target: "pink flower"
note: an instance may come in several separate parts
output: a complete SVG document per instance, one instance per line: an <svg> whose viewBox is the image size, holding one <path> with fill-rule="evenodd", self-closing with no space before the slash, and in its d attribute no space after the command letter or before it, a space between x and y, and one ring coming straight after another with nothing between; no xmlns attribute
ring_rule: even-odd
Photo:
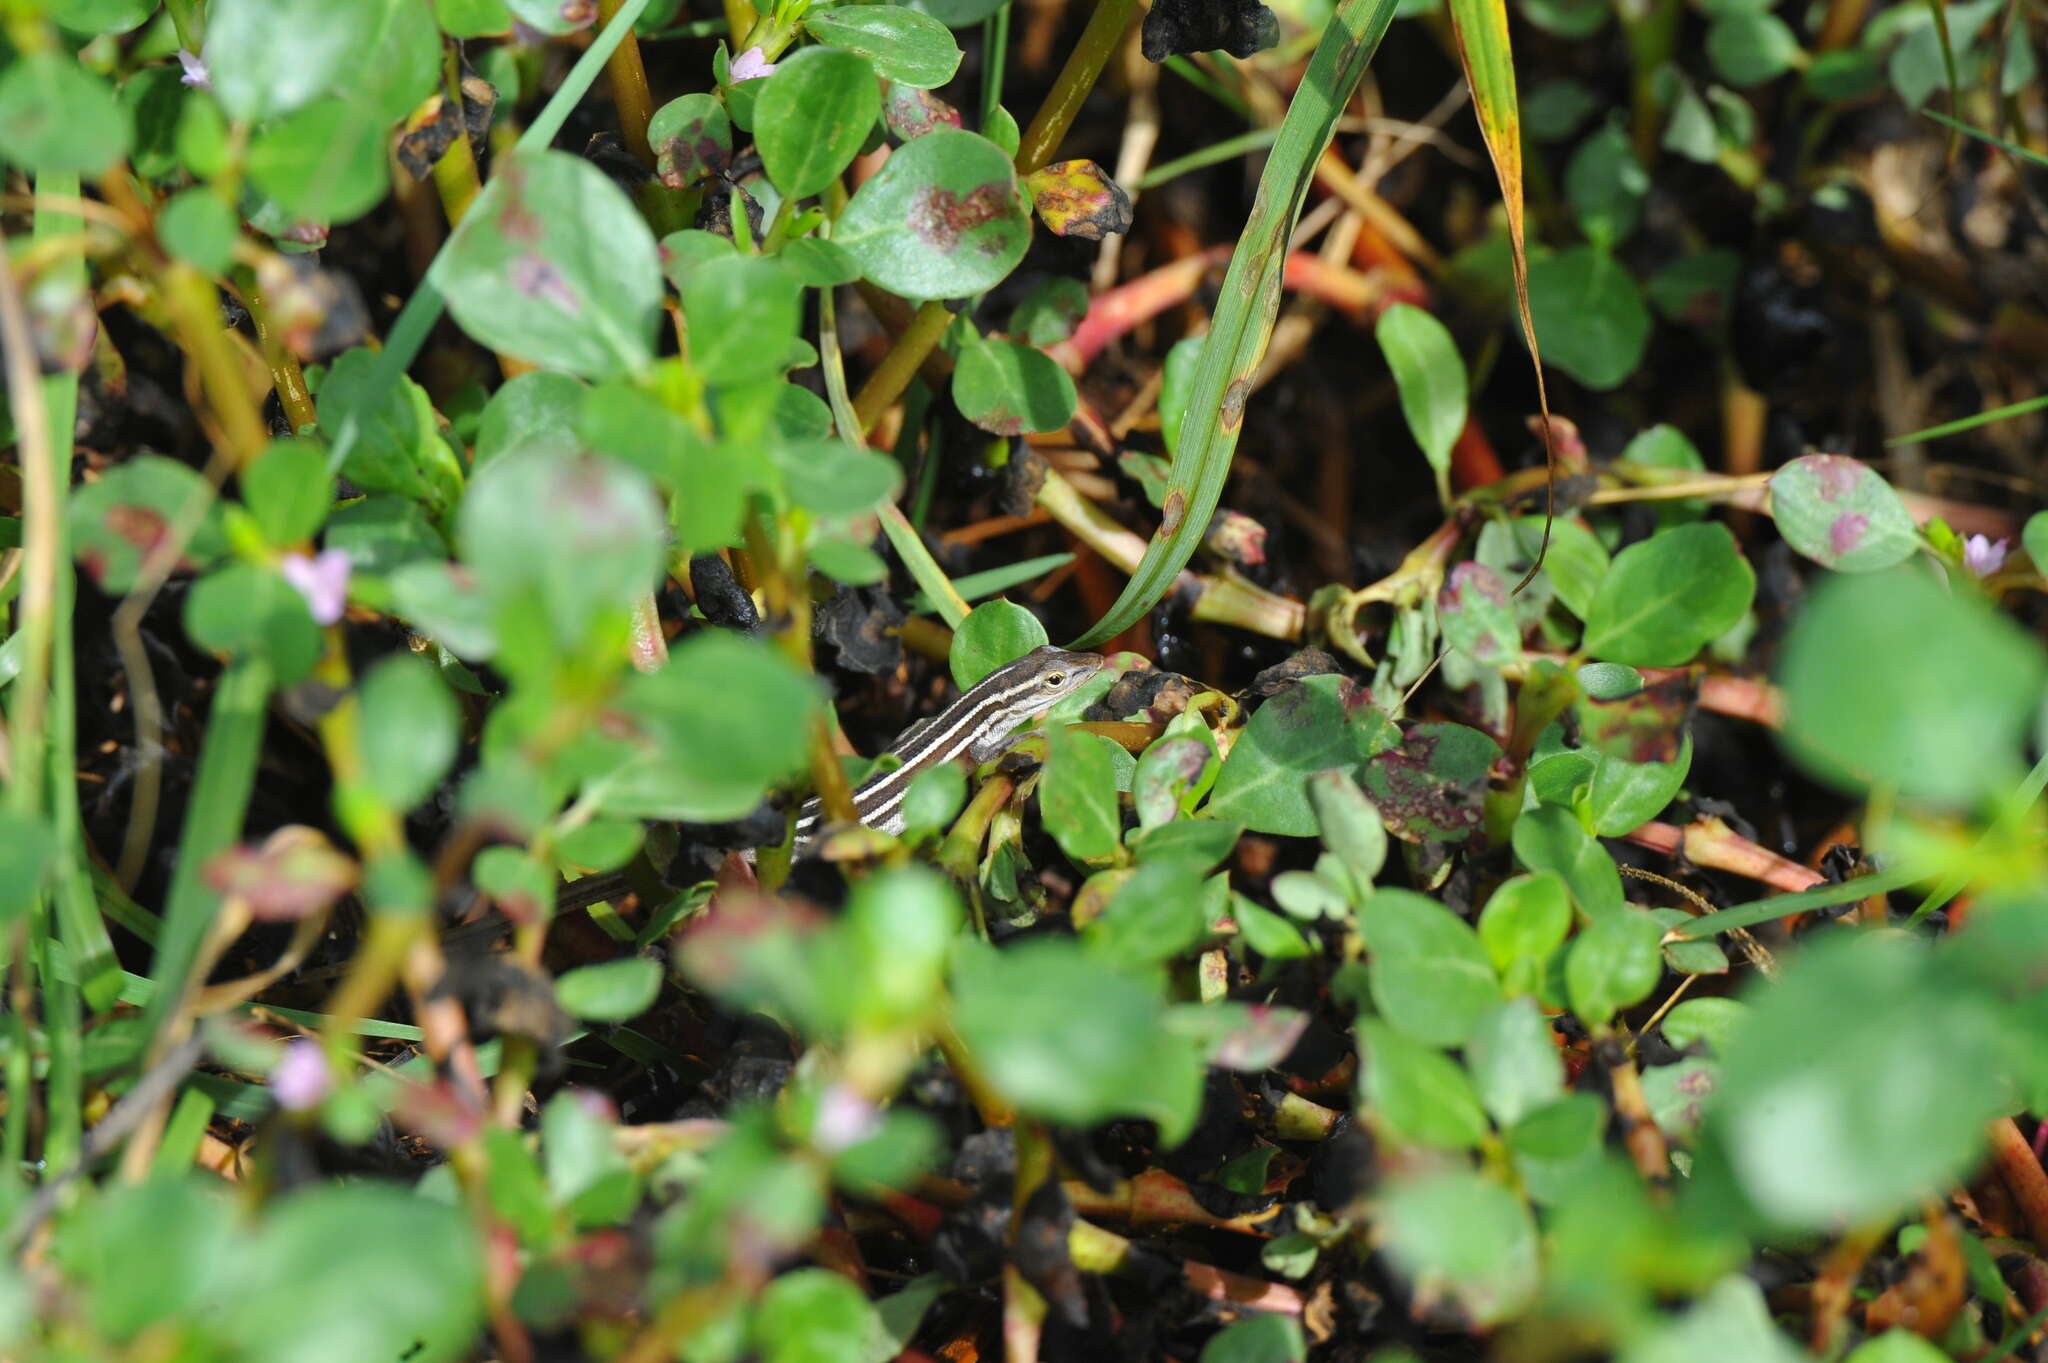
<svg viewBox="0 0 2048 1363"><path fill-rule="evenodd" d="M882 1125L880 1112L871 1104L845 1084L833 1084L820 1095L813 1138L818 1148L828 1153L835 1154L878 1133Z"/></svg>
<svg viewBox="0 0 2048 1363"><path fill-rule="evenodd" d="M1974 534L1965 539L1963 560L1965 568L1979 578L1987 577L1996 572L2004 565L2009 549L2009 542L2004 539L1992 540L1981 534Z"/></svg>
<svg viewBox="0 0 2048 1363"><path fill-rule="evenodd" d="M188 50L180 49L176 54L182 69L181 84L202 89L210 89L210 79L208 71L202 59Z"/></svg>
<svg viewBox="0 0 2048 1363"><path fill-rule="evenodd" d="M280 570L288 583L302 595L316 623L326 627L339 621L345 608L351 569L350 555L343 549L327 549L312 557L298 553L286 553L280 564Z"/></svg>
<svg viewBox="0 0 2048 1363"><path fill-rule="evenodd" d="M289 1111L303 1111L318 1105L332 1089L332 1077L321 1045L312 1039L298 1038L288 1043L283 1056L270 1075L270 1085L278 1105Z"/></svg>
<svg viewBox="0 0 2048 1363"><path fill-rule="evenodd" d="M729 82L734 84L744 81L768 76L774 72L776 65L767 61L762 48L756 46L748 49L730 63Z"/></svg>

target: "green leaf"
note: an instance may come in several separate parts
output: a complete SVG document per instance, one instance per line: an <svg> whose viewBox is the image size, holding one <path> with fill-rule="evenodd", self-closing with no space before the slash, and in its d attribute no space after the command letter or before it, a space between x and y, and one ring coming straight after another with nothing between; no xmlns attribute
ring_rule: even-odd
<svg viewBox="0 0 2048 1363"><path fill-rule="evenodd" d="M1656 987L1664 968L1660 945L1664 929L1648 912L1628 907L1619 912L1595 919L1578 934L1565 960L1566 987L1575 1013L1590 1027L1604 1027L1618 1012L1644 999Z"/></svg>
<svg viewBox="0 0 2048 1363"><path fill-rule="evenodd" d="M1584 646L1588 652L1603 660L1642 666L1675 666L1689 662L1702 646L1734 626L1748 610L1755 595L1756 577L1727 528L1716 523L1675 527L1621 551L1600 586L1589 609Z"/></svg>
<svg viewBox="0 0 2048 1363"><path fill-rule="evenodd" d="M2022 545L2039 573L2048 577L2048 512L2035 512L2025 523L2022 534Z"/></svg>
<svg viewBox="0 0 2048 1363"><path fill-rule="evenodd" d="M1078 401L1073 380L1059 364L1038 348L997 339L982 341L962 348L953 381L954 398L964 416L984 430L1003 436L1062 430L1073 417Z"/></svg>
<svg viewBox="0 0 2048 1363"><path fill-rule="evenodd" d="M1637 829L1663 811L1683 786L1692 758L1691 735L1687 734L1678 760L1671 762L1633 762L1601 754L1595 761L1586 809L1593 823L1593 832L1600 836L1621 837Z"/></svg>
<svg viewBox="0 0 2048 1363"><path fill-rule="evenodd" d="M557 646L572 650L585 644L609 620L621 619L659 579L664 563L664 531L656 492L643 475L614 460L594 456L574 459L525 455L492 463L476 477L458 511L458 533L464 556L486 595L502 607L537 593Z"/></svg>
<svg viewBox="0 0 2048 1363"><path fill-rule="evenodd" d="M1172 1147L1187 1137L1200 1110L1204 1068L1198 1044L1167 1029L1158 983L1123 974L1076 942L1040 938L1001 952L977 942L964 943L955 956L951 990L956 1028L992 1088L1025 1111L1054 1122L1086 1127L1119 1116L1145 1117L1159 1124L1162 1142Z"/></svg>
<svg viewBox="0 0 2048 1363"><path fill-rule="evenodd" d="M1036 283L1012 311L1007 330L1031 346L1050 346L1070 337L1086 314L1089 303L1087 287L1081 280L1055 276ZM1172 356L1183 343L1177 342L1167 361L1169 371L1173 364ZM1161 411L1165 410L1163 389Z"/></svg>
<svg viewBox="0 0 2048 1363"><path fill-rule="evenodd" d="M1204 909L1205 866L1186 859L1171 858L1146 862L1127 874L1099 916L1087 923L1082 939L1093 949L1120 966L1139 967L1172 960L1194 945L1207 931Z"/></svg>
<svg viewBox="0 0 2048 1363"><path fill-rule="evenodd" d="M571 969L556 980L556 1000L565 1012L582 1019L601 1022L625 1022L647 1011L659 994L663 967L656 961L640 957L629 957Z"/></svg>
<svg viewBox="0 0 2048 1363"><path fill-rule="evenodd" d="M860 55L833 47L805 48L780 61L757 99L754 114L756 144L771 183L788 199L802 198L822 192L849 165L867 139L881 111L874 67ZM843 240L844 233L835 228L835 237Z"/></svg>
<svg viewBox="0 0 2048 1363"><path fill-rule="evenodd" d="M1889 934L1827 934L1788 966L1772 989L1750 992L1754 1010L1728 1039L1710 1128L1725 1144L1735 1176L1754 1204L1776 1224L1811 1228L1891 1216L1953 1180L1977 1160L1983 1141L1982 1124L2004 1102L1996 1053L1998 1026L1981 996L1956 988L1936 972L1922 943ZM1913 1017L1904 1031L1840 1026L1841 1018Z"/></svg>
<svg viewBox="0 0 2048 1363"><path fill-rule="evenodd" d="M0 73L0 157L32 173L71 173L94 176L109 169L128 152L133 137L129 114L105 82L62 50L13 55L8 69Z"/></svg>
<svg viewBox="0 0 2048 1363"><path fill-rule="evenodd" d="M463 477L452 452L438 434L432 405L423 389L406 376L382 388L375 382L376 355L360 346L339 356L330 368L319 393L322 430L334 433L353 421L359 435L340 469L343 476L366 490L398 494L439 510L455 502Z"/></svg>
<svg viewBox="0 0 2048 1363"><path fill-rule="evenodd" d="M1726 998L1700 998L1683 1000L1667 1014L1661 1026L1666 1039L1675 1047L1683 1048L1702 1042L1716 1053L1723 1052L1729 1039L1751 1011L1750 1006L1738 1000Z"/></svg>
<svg viewBox="0 0 2048 1363"><path fill-rule="evenodd" d="M1388 845L1387 829L1378 812L1348 773L1340 769L1319 772L1309 778L1309 794L1323 845L1340 860L1358 886L1370 886L1384 867Z"/></svg>
<svg viewBox="0 0 2048 1363"><path fill-rule="evenodd" d="M1797 37L1784 21L1767 12L1739 12L1718 15L1709 26L1706 36L1706 53L1716 72L1733 87L1744 88L1775 79L1798 63L1803 55Z"/></svg>
<svg viewBox="0 0 2048 1363"><path fill-rule="evenodd" d="M351 34L353 51L333 90L364 109L371 121L385 129L413 112L437 88L441 74L441 39L431 12L415 0L373 0L373 17L358 21Z"/></svg>
<svg viewBox="0 0 2048 1363"><path fill-rule="evenodd" d="M240 234L240 222L233 210L218 194L203 186L181 191L164 204L157 217L158 238L169 253L209 275L222 275L232 262L233 250Z"/></svg>
<svg viewBox="0 0 2048 1363"><path fill-rule="evenodd" d="M1797 458L1778 469L1770 479L1772 516L1791 547L1824 566L1843 572L1868 572L1890 567L1912 555L1920 543L1915 523L1897 493L1873 470L1851 457L1815 454Z"/></svg>
<svg viewBox="0 0 2048 1363"><path fill-rule="evenodd" d="M243 1354L280 1363L360 1363L365 1359L403 1357L411 1363L443 1363L466 1356L482 1327L486 1301L481 1243L466 1209L420 1196L396 1185L360 1180L297 1192L277 1203L258 1234L240 1237L234 1251L239 1271L215 1300L210 1319L220 1336ZM315 1280L334 1290L309 1295L304 1287Z"/></svg>
<svg viewBox="0 0 2048 1363"><path fill-rule="evenodd" d="M1949 1355L1909 1329L1894 1328L1860 1345L1849 1353L1844 1363L1947 1363Z"/></svg>
<svg viewBox="0 0 2048 1363"><path fill-rule="evenodd" d="M1542 981L1546 962L1563 944L1572 924L1569 893L1562 878L1551 872L1514 876L1497 886L1479 915L1476 933L1511 995L1534 995Z"/></svg>
<svg viewBox="0 0 2048 1363"><path fill-rule="evenodd" d="M821 516L848 517L869 514L894 497L900 486L903 468L885 454L837 440L824 439L774 444L767 449L772 461L783 472L790 501Z"/></svg>
<svg viewBox="0 0 2048 1363"><path fill-rule="evenodd" d="M1659 1320L1620 1351L1617 1363L1695 1363L1702 1359L1744 1359L1748 1363L1805 1363L1811 1356L1786 1338L1775 1326L1761 1290L1751 1279L1732 1275L1723 1280L1677 1317Z"/></svg>
<svg viewBox="0 0 2048 1363"><path fill-rule="evenodd" d="M633 201L593 164L564 152L520 152L502 162L444 247L435 269L452 314L465 331L485 346L543 366L594 379L636 372L647 365L664 288L655 242Z"/></svg>
<svg viewBox="0 0 2048 1363"><path fill-rule="evenodd" d="M1502 993L1487 954L1473 929L1440 903L1410 891L1382 887L1367 900L1360 916L1363 936L1370 952L1369 979L1374 1004L1389 1022L1417 1038L1442 1046L1462 1045L1480 1018L1501 1002Z"/></svg>
<svg viewBox="0 0 2048 1363"><path fill-rule="evenodd" d="M982 136L943 128L896 149L878 173L862 184L834 225L833 240L850 252L870 281L910 300L961 297L985 290L1007 276L1022 257L1030 235L1030 213L1010 159Z"/></svg>
<svg viewBox="0 0 2048 1363"><path fill-rule="evenodd" d="M1576 1196L1587 1172L1600 1166L1604 1131L1611 1117L1605 1102L1588 1093L1568 1093L1522 1117L1506 1134L1516 1170L1535 1201L1553 1203Z"/></svg>
<svg viewBox="0 0 2048 1363"><path fill-rule="evenodd" d="M346 4L322 0L216 0L207 6L203 57L213 92L232 119L253 122L280 117L306 105L329 89L359 54L352 41L383 7L379 0L350 0Z"/></svg>
<svg viewBox="0 0 2048 1363"><path fill-rule="evenodd" d="M606 811L619 815L704 822L735 819L751 811L773 786L805 770L811 722L824 703L814 680L760 640L715 630L696 634L672 651L668 665L656 673L635 675L627 683L620 710L640 728L638 756L603 780L600 787Z"/></svg>
<svg viewBox="0 0 2048 1363"><path fill-rule="evenodd" d="M1446 487L1452 448L1466 423L1469 382L1464 362L1448 330L1432 314L1404 302L1397 302L1381 314L1374 333L1393 374L1407 425L1442 487Z"/></svg>
<svg viewBox="0 0 2048 1363"><path fill-rule="evenodd" d="M1528 272L1529 304L1545 360L1596 392L1611 390L1627 378L1640 365L1652 321L1638 288L1624 264L1596 246L1578 246L1532 260Z"/></svg>
<svg viewBox="0 0 2048 1363"><path fill-rule="evenodd" d="M89 1312L96 1334L124 1342L152 1326L172 1327L219 1306L208 1299L219 1291L236 1244L238 1229L233 1201L197 1177L158 1175L137 1184L112 1184L77 1205L58 1222L58 1233L50 1238L50 1253L72 1282L84 1289L80 1307Z"/></svg>
<svg viewBox="0 0 2048 1363"><path fill-rule="evenodd" d="M986 602L971 611L955 632L948 660L955 683L965 692L990 674L1049 642L1042 623L1027 609L1003 599Z"/></svg>
<svg viewBox="0 0 2048 1363"><path fill-rule="evenodd" d="M1582 690L1588 698L1597 701L1614 701L1628 698L1641 692L1645 684L1643 675L1635 669L1622 664L1608 663L1590 663L1577 668L1575 676Z"/></svg>
<svg viewBox="0 0 2048 1363"><path fill-rule="evenodd" d="M1619 120L1612 120L1581 143L1567 166L1565 191L1581 227L1589 238L1615 246L1632 236L1639 222L1643 204L1650 187L1650 176L1636 157L1630 137ZM1539 335L1548 343L1549 333L1539 330Z"/></svg>
<svg viewBox="0 0 2048 1363"><path fill-rule="evenodd" d="M510 30L512 19L505 0L433 0L435 17L441 28L451 37L465 39L502 35Z"/></svg>
<svg viewBox="0 0 2048 1363"><path fill-rule="evenodd" d="M1286 1315L1253 1313L1220 1331L1205 1344L1199 1357L1199 1363L1304 1363L1308 1356L1306 1342L1298 1323Z"/></svg>
<svg viewBox="0 0 2048 1363"><path fill-rule="evenodd" d="M1464 1070L1442 1052L1378 1020L1362 1019L1359 1023L1361 1070L1361 1097L1366 1108L1398 1140L1441 1149L1468 1149L1478 1146L1488 1134L1487 1118Z"/></svg>
<svg viewBox="0 0 2048 1363"><path fill-rule="evenodd" d="M405 499L382 495L361 498L334 508L326 526L325 547L346 551L351 558L352 583L368 576L388 576L410 562L446 559L448 547L421 504Z"/></svg>
<svg viewBox="0 0 2048 1363"><path fill-rule="evenodd" d="M1040 807L1046 828L1070 857L1081 863L1104 863L1114 855L1121 841L1121 816L1116 777L1117 745L1112 740L1061 725L1050 730L1045 769L1039 792Z"/></svg>
<svg viewBox="0 0 2048 1363"><path fill-rule="evenodd" d="M309 676L323 649L321 635L304 598L273 569L249 563L234 563L199 580L184 600L184 619L187 632L199 647L235 658L260 657L267 659L281 685L288 685Z"/></svg>
<svg viewBox="0 0 2048 1363"><path fill-rule="evenodd" d="M458 706L445 685L427 661L402 652L379 662L366 677L360 690L360 738L364 783L392 811L406 812L430 795L451 767L460 743Z"/></svg>
<svg viewBox="0 0 2048 1363"><path fill-rule="evenodd" d="M2041 701L2045 664L2040 646L1974 595L1945 592L1925 571L1904 567L1877 574L1829 578L1815 590L1787 633L1778 670L1787 712L1781 740L1794 759L1815 775L1847 790L1881 782L1908 796L1955 806L2006 789L2017 772L2023 733Z"/></svg>
<svg viewBox="0 0 2048 1363"><path fill-rule="evenodd" d="M1585 120L1603 103L1583 82L1567 78L1544 81L1530 91L1520 104L1524 127L1530 136L1541 142L1560 141L1571 136Z"/></svg>
<svg viewBox="0 0 2048 1363"><path fill-rule="evenodd" d="M247 170L252 183L292 218L323 223L348 221L362 215L384 198L389 186L386 145L387 125L376 120L371 111L360 104L329 98L318 100L265 127L255 138L248 152Z"/></svg>
<svg viewBox="0 0 2048 1363"><path fill-rule="evenodd" d="M288 547L302 543L317 533L331 509L335 486L323 449L313 441L289 438L274 441L239 477L243 500L265 539L275 546Z"/></svg>
<svg viewBox="0 0 2048 1363"><path fill-rule="evenodd" d="M1501 1185L1478 1174L1462 1170L1431 1174L1393 1188L1381 1203L1379 1222L1390 1258L1427 1296L1451 1299L1480 1328L1515 1317L1534 1296L1539 1282L1538 1239L1528 1207Z"/></svg>
<svg viewBox="0 0 2048 1363"><path fill-rule="evenodd" d="M930 869L913 866L865 878L852 892L844 922L842 948L836 955L853 983L847 1014L854 1026L877 1030L914 1025L927 1018L940 1000L949 955L966 915L959 896L951 883Z"/></svg>
<svg viewBox="0 0 2048 1363"><path fill-rule="evenodd" d="M1362 785L1393 835L1411 842L1433 841L1454 842L1466 840L1480 827L1490 768L1502 756L1499 744L1482 732L1460 724L1427 722L1409 726L1399 745L1382 750L1367 760Z"/></svg>
<svg viewBox="0 0 2048 1363"><path fill-rule="evenodd" d="M54 0L44 7L49 18L73 33L84 35L125 34L142 25L158 8L156 0Z"/></svg>
<svg viewBox="0 0 2048 1363"><path fill-rule="evenodd" d="M1171 347L1163 364L1161 392L1158 401L1162 434L1169 456L1177 454L1181 432L1188 410L1194 380L1201 358L1204 336L1184 337ZM1164 492L1155 495L1148 492L1156 505L1163 503Z"/></svg>
<svg viewBox="0 0 2048 1363"><path fill-rule="evenodd" d="M781 376L800 322L803 287L792 273L772 258L730 256L705 262L689 273L680 294L690 336L689 359L707 383L729 385Z"/></svg>
<svg viewBox="0 0 2048 1363"><path fill-rule="evenodd" d="M569 375L542 370L520 374L508 380L493 393L479 418L475 443L474 465L477 469L503 455L520 452L566 455L581 453L586 447L577 428L588 387Z"/></svg>
<svg viewBox="0 0 2048 1363"><path fill-rule="evenodd" d="M804 22L810 34L821 42L859 54L870 61L875 72L888 81L918 89L936 89L951 80L963 58L957 43L943 22L915 10L891 5L842 5L810 11Z"/></svg>
<svg viewBox="0 0 2048 1363"><path fill-rule="evenodd" d="M78 563L104 592L121 596L133 590L145 560L176 530L190 519L194 527L177 564L181 567L207 567L227 551L212 485L188 466L160 455L141 454L113 467L96 482L78 485L70 494L66 525Z"/></svg>
<svg viewBox="0 0 2048 1363"><path fill-rule="evenodd" d="M1279 692L1254 712L1251 721L1233 744L1205 810L1209 816L1239 823L1254 831L1308 837L1318 831L1306 781L1316 772L1334 768L1353 771L1362 758L1391 741L1391 724L1382 713L1369 707L1353 682L1336 675L1309 677Z"/></svg>
<svg viewBox="0 0 2048 1363"><path fill-rule="evenodd" d="M1579 910L1590 919L1599 920L1621 912L1624 902L1619 873L1611 856L1588 834L1570 811L1552 806L1525 811L1517 820L1511 837L1516 857L1533 872L1553 872L1566 883Z"/></svg>
<svg viewBox="0 0 2048 1363"><path fill-rule="evenodd" d="M799 1268L774 1279L762 1293L753 1313L752 1337L762 1363L867 1363L875 1344L882 1339L882 1323L862 1290L842 1274L822 1268Z"/></svg>
<svg viewBox="0 0 2048 1363"><path fill-rule="evenodd" d="M1554 1101L1565 1093L1565 1066L1550 1028L1534 1000L1521 997L1501 1003L1478 1019L1463 1045L1467 1066L1482 1103L1501 1130L1509 1129L1525 1115Z"/></svg>
<svg viewBox="0 0 2048 1363"><path fill-rule="evenodd" d="M967 790L967 775L961 764L949 762L933 767L914 778L905 794L901 808L906 834L943 829L957 816L965 801Z"/></svg>

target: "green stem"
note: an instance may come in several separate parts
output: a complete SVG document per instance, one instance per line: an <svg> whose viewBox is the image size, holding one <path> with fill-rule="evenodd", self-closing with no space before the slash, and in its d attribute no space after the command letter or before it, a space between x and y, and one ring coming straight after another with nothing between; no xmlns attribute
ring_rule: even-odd
<svg viewBox="0 0 2048 1363"><path fill-rule="evenodd" d="M1021 139L1015 163L1020 174L1028 174L1046 164L1072 124L1137 11L1137 0L1101 0L1050 92Z"/></svg>
<svg viewBox="0 0 2048 1363"><path fill-rule="evenodd" d="M979 127L986 133L995 112L1000 105L1006 72L1005 68L1012 10L1011 0L1005 0L983 24L982 38L983 50L983 73Z"/></svg>

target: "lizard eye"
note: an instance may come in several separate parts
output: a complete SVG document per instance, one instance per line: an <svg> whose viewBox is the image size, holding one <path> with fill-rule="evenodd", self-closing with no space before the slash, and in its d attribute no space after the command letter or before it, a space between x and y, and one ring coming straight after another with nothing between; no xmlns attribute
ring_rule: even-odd
<svg viewBox="0 0 2048 1363"><path fill-rule="evenodd" d="M1058 689L1064 685L1067 679L1066 674L1061 672L1054 672L1046 675L1042 680L1043 685L1049 689Z"/></svg>

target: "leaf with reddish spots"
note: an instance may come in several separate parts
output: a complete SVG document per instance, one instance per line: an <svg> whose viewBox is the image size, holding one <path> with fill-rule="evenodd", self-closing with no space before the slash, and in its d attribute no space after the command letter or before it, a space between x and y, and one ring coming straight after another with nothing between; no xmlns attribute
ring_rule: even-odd
<svg viewBox="0 0 2048 1363"><path fill-rule="evenodd" d="M1486 790L1492 765L1502 755L1499 745L1480 731L1456 724L1431 722L1408 726L1399 745L1378 754L1367 762L1362 785L1393 835L1410 842L1467 840L1480 827Z"/></svg>
<svg viewBox="0 0 2048 1363"><path fill-rule="evenodd" d="M1441 590L1438 603L1441 626L1446 641L1477 663L1496 665L1518 659L1521 652L1520 628L1515 614L1507 581L1493 568L1474 560L1455 565Z"/></svg>
<svg viewBox="0 0 2048 1363"><path fill-rule="evenodd" d="M564 153L540 150L507 157L445 245L437 270L452 316L473 339L496 351L584 378L599 379L640 372L651 362L655 330L664 289L655 240L632 200L595 165Z"/></svg>
<svg viewBox="0 0 2048 1363"><path fill-rule="evenodd" d="M1683 671L1657 682L1628 697L1608 702L1582 697L1573 705L1583 745L1606 756L1634 763L1652 762L1665 763L1677 760L1689 718L1698 696L1698 678L1690 671Z"/></svg>
<svg viewBox="0 0 2048 1363"><path fill-rule="evenodd" d="M1025 179L1039 217L1055 235L1095 240L1128 232L1134 217L1130 197L1093 161L1077 159L1048 164Z"/></svg>
<svg viewBox="0 0 2048 1363"><path fill-rule="evenodd" d="M1798 552L1827 567L1846 572L1869 572L1889 567L1912 554L1920 542L1911 517L1897 493L1873 470L1847 456L1817 454L1800 457L1779 469L1770 479L1772 513L1783 536Z"/></svg>
<svg viewBox="0 0 2048 1363"><path fill-rule="evenodd" d="M731 124L723 104L710 94L692 93L669 102L656 112L649 124L648 139L657 152L657 173L663 184L672 188L683 189L710 175L722 173L731 162Z"/></svg>
<svg viewBox="0 0 2048 1363"><path fill-rule="evenodd" d="M861 186L835 224L833 239L852 253L869 280L904 297L922 300L961 297L989 288L1009 274L1022 257L1029 240L1031 217L1011 159L985 137L941 128L898 148L878 172Z"/></svg>
<svg viewBox="0 0 2048 1363"><path fill-rule="evenodd" d="M209 886L221 895L243 899L257 921L295 921L323 911L356 886L360 875L355 862L335 848L319 830L294 824L275 831L259 848L239 844L209 861L204 874Z"/></svg>
<svg viewBox="0 0 2048 1363"><path fill-rule="evenodd" d="M162 456L144 454L114 468L98 480L77 488L69 501L68 527L79 563L104 591L122 595L134 589L145 560L184 526L190 525L189 535L173 565L176 571L192 571L215 563L226 551L216 494L206 480L187 466Z"/></svg>
<svg viewBox="0 0 2048 1363"><path fill-rule="evenodd" d="M1304 1012L1287 1007L1226 1002L1218 1004L1182 1006L1168 1014L1168 1025L1175 1031L1205 1044L1210 1064L1245 1073L1259 1073L1284 1061L1306 1029L1310 1017Z"/></svg>
<svg viewBox="0 0 2048 1363"><path fill-rule="evenodd" d="M957 109L931 92L892 81L887 87L883 100L883 119L890 133L906 143L940 129L960 129L964 123Z"/></svg>

